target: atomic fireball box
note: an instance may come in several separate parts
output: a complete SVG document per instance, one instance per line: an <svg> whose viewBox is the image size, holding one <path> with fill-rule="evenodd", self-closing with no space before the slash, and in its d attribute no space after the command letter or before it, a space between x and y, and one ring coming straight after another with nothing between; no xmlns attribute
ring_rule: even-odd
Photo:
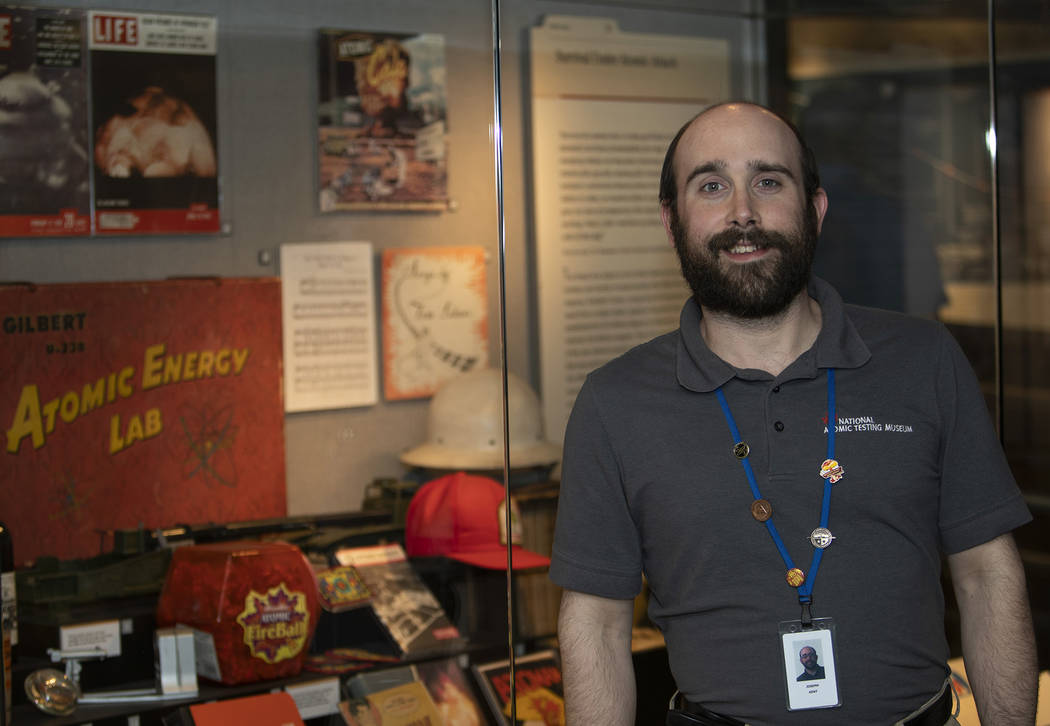
<svg viewBox="0 0 1050 726"><path fill-rule="evenodd" d="M300 550L293 545L281 542L258 542L241 541L186 546L175 549L157 609L157 626L163 627L181 624L193 628L198 675L227 685L294 676L299 673L319 616L318 588L312 568Z"/></svg>

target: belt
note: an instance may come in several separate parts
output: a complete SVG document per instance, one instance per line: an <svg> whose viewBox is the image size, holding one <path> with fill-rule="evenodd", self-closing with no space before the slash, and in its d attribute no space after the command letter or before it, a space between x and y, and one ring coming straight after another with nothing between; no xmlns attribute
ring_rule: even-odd
<svg viewBox="0 0 1050 726"><path fill-rule="evenodd" d="M667 722L670 726L686 726L693 724L700 726L748 726L745 722L712 712L699 703L693 702L676 692L669 705L669 714ZM953 690L949 680L939 694L925 704L916 712L897 722L899 726L944 726L953 713Z"/></svg>
<svg viewBox="0 0 1050 726"><path fill-rule="evenodd" d="M693 724L700 726L748 726L745 722L712 712L699 703L690 701L676 691L670 702L667 722L668 726L687 726Z"/></svg>
<svg viewBox="0 0 1050 726"><path fill-rule="evenodd" d="M945 682L940 693L928 702L916 712L899 721L900 726L944 726L952 715L954 702L952 685L950 679Z"/></svg>

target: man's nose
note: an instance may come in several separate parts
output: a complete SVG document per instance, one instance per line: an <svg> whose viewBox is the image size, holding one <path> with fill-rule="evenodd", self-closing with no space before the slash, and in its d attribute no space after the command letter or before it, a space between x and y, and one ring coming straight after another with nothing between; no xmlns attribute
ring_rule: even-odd
<svg viewBox="0 0 1050 726"><path fill-rule="evenodd" d="M754 200L746 187L736 186L730 197L727 224L745 227L758 224L760 220L755 209Z"/></svg>

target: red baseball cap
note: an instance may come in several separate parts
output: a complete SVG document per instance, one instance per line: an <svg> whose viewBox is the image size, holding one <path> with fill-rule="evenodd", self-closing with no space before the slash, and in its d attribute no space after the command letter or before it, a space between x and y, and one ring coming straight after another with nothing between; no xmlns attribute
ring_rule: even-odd
<svg viewBox="0 0 1050 726"><path fill-rule="evenodd" d="M408 556L443 556L476 566L491 569L507 569L507 547L504 487L492 479L463 472L456 472L425 483L415 494L409 504L406 516L405 546ZM514 570L550 566L548 558L521 548L521 516L515 501L511 499L511 544Z"/></svg>

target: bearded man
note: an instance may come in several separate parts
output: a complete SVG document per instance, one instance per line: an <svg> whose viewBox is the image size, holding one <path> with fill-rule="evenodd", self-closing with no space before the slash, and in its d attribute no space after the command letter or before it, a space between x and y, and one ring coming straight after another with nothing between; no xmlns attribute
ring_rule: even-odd
<svg viewBox="0 0 1050 726"><path fill-rule="evenodd" d="M649 616L663 633L676 686L666 723L869 726L954 724L940 570L946 556L959 604L966 666L983 724L1033 724L1037 662L1023 570L1010 532L1031 518L1006 463L972 369L940 323L845 304L832 286L809 273L828 202L813 156L794 126L767 109L743 102L709 108L683 126L667 150L661 182L661 214L693 294L682 310L679 329L640 346L591 373L577 398L566 432L560 501L549 577L565 589L558 621L568 720L571 726L633 724L636 694L630 647L633 601L645 575L650 593ZM825 678L797 681L799 643L819 645Z"/></svg>

